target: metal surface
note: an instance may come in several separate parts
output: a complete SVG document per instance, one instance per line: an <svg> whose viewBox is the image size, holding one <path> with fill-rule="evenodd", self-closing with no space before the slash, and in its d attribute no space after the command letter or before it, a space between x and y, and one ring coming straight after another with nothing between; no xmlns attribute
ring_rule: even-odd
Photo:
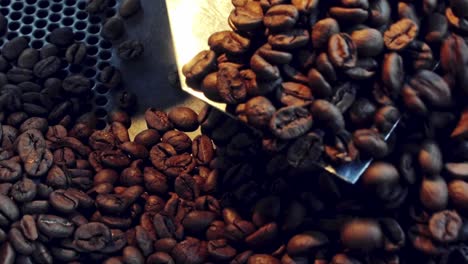
<svg viewBox="0 0 468 264"><path fill-rule="evenodd" d="M230 29L227 22L229 14L233 7L230 0L168 0L167 5L169 17L178 66L178 71L181 82L182 89L192 95L195 96L226 113L226 105L212 101L207 98L200 92L192 89L187 86L185 82L185 78L182 73L182 66L192 59L195 55L201 51L209 48L207 42L210 35L215 32ZM362 174L368 167L373 160L366 160L364 161L357 161L343 166L335 167L328 165L322 166L325 170L352 184L356 183ZM398 124L398 121L386 138L386 140Z"/></svg>

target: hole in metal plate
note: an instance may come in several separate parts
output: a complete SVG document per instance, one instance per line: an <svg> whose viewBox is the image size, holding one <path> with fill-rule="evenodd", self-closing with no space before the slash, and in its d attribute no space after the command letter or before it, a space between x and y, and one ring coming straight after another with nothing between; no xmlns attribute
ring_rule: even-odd
<svg viewBox="0 0 468 264"><path fill-rule="evenodd" d="M24 10L25 13L30 15L36 12L36 8L33 6L27 6Z"/></svg>
<svg viewBox="0 0 468 264"><path fill-rule="evenodd" d="M74 20L72 18L68 17L67 17L62 20L62 24L65 26L71 26L73 24Z"/></svg>
<svg viewBox="0 0 468 264"><path fill-rule="evenodd" d="M101 51L99 54L100 59L104 60L108 60L110 59L112 55L111 52L107 51L103 50L105 51Z"/></svg>
<svg viewBox="0 0 468 264"><path fill-rule="evenodd" d="M65 16L73 16L75 12L75 9L73 8L66 8L63 13L64 13Z"/></svg>
<svg viewBox="0 0 468 264"><path fill-rule="evenodd" d="M62 5L58 4L54 4L53 6L52 4L51 10L54 12L58 12L62 11Z"/></svg>
<svg viewBox="0 0 468 264"><path fill-rule="evenodd" d="M15 20L20 20L22 16L22 14L23 13L19 12L15 11L17 12L12 12L10 15L10 19Z"/></svg>
<svg viewBox="0 0 468 264"><path fill-rule="evenodd" d="M49 16L49 20L52 22L58 22L61 18L62 17L58 14L52 14Z"/></svg>
<svg viewBox="0 0 468 264"><path fill-rule="evenodd" d="M39 49L43 47L43 41L37 40L36 40L31 43L31 47L35 49Z"/></svg>
<svg viewBox="0 0 468 264"><path fill-rule="evenodd" d="M15 21L15 22L8 23L10 24L8 26L9 30L14 31L18 30L20 27L20 23Z"/></svg>
<svg viewBox="0 0 468 264"><path fill-rule="evenodd" d="M37 29L39 30L35 30L33 33L33 36L38 39L43 38L45 35L45 31L43 30Z"/></svg>
<svg viewBox="0 0 468 264"><path fill-rule="evenodd" d="M86 41L88 45L93 45L97 44L99 40L98 37L93 36L89 36Z"/></svg>
<svg viewBox="0 0 468 264"><path fill-rule="evenodd" d="M17 11L21 10L24 6L22 2L15 2L12 6L13 9Z"/></svg>
<svg viewBox="0 0 468 264"><path fill-rule="evenodd" d="M84 30L87 26L86 22L80 21L79 21L75 23L75 28L78 30Z"/></svg>
<svg viewBox="0 0 468 264"><path fill-rule="evenodd" d="M96 92L100 94L106 94L109 90L110 89L103 85L98 85L96 88Z"/></svg>
<svg viewBox="0 0 468 264"><path fill-rule="evenodd" d="M90 47L88 47L87 50L87 54L91 56L96 55L98 51L98 49L96 47L92 46Z"/></svg>
<svg viewBox="0 0 468 264"><path fill-rule="evenodd" d="M45 8L49 7L49 1L47 0L41 0L38 5L40 8Z"/></svg>
<svg viewBox="0 0 468 264"><path fill-rule="evenodd" d="M79 31L74 33L74 38L76 41L80 41L84 40L84 39L86 35L84 32Z"/></svg>
<svg viewBox="0 0 468 264"><path fill-rule="evenodd" d="M72 6L76 4L76 0L66 0L65 3L67 6Z"/></svg>
<svg viewBox="0 0 468 264"><path fill-rule="evenodd" d="M46 18L48 15L48 11L46 10L39 10L36 15L38 16L36 17L42 18Z"/></svg>
<svg viewBox="0 0 468 264"><path fill-rule="evenodd" d="M101 97L97 97L95 100L95 104L99 106L104 106L108 103L108 99L106 97L100 96Z"/></svg>
<svg viewBox="0 0 468 264"><path fill-rule="evenodd" d="M106 40L101 40L100 45L101 48L104 49L108 49L112 48L112 43Z"/></svg>
<svg viewBox="0 0 468 264"><path fill-rule="evenodd" d="M25 26L23 26L20 30L20 31L23 35L27 35L31 33L32 31L32 27L27 25Z"/></svg>
<svg viewBox="0 0 468 264"><path fill-rule="evenodd" d="M88 14L84 11L80 11L76 14L76 18L80 19L78 20L83 20L87 18L88 18Z"/></svg>
<svg viewBox="0 0 468 264"><path fill-rule="evenodd" d="M31 16L25 16L24 18L23 16L22 22L25 24L32 24L34 20L35 19Z"/></svg>

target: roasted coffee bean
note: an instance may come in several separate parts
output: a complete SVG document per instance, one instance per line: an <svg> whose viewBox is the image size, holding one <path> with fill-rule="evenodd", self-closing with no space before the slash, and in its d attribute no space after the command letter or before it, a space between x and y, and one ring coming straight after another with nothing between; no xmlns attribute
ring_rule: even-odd
<svg viewBox="0 0 468 264"><path fill-rule="evenodd" d="M87 49L85 44L83 43L75 43L68 47L65 54L65 58L69 64L81 64L86 57L87 53Z"/></svg>
<svg viewBox="0 0 468 264"><path fill-rule="evenodd" d="M123 91L119 92L116 97L116 99L120 107L124 109L131 110L135 107L137 98L136 99L136 95L132 92L128 91Z"/></svg>
<svg viewBox="0 0 468 264"><path fill-rule="evenodd" d="M173 249L171 254L175 261L175 263L182 263L199 264L204 263L205 259L207 258L208 252L206 243L199 240L191 237L187 237L187 238L176 245Z"/></svg>
<svg viewBox="0 0 468 264"><path fill-rule="evenodd" d="M34 252L34 247L33 243L26 238L25 238L23 234L20 230L16 228L11 228L8 235L10 243L17 252L24 255L30 255Z"/></svg>
<svg viewBox="0 0 468 264"><path fill-rule="evenodd" d="M238 34L234 32L230 31L221 31L216 33L212 34L208 40L208 44L210 47L210 49L219 54L222 53L226 53L234 55L244 54L249 48L250 44L250 40L247 38L245 38Z"/></svg>
<svg viewBox="0 0 468 264"><path fill-rule="evenodd" d="M79 249L85 251L98 251L104 248L111 240L111 232L109 228L105 225L101 223L92 222L87 224L82 225L77 228L74 234L74 242Z"/></svg>
<svg viewBox="0 0 468 264"><path fill-rule="evenodd" d="M143 43L142 43L138 40L128 40L124 42L123 42L118 46L117 53L120 58L124 60L133 60L143 55L144 49Z"/></svg>
<svg viewBox="0 0 468 264"><path fill-rule="evenodd" d="M67 77L63 80L63 89L67 92L77 95L82 94L89 92L91 88L91 84L89 79L84 76L80 74L76 74L78 75L71 75Z"/></svg>
<svg viewBox="0 0 468 264"><path fill-rule="evenodd" d="M246 3L238 6L230 13L229 19L229 23L237 29L241 31L250 31L259 28L263 25L263 11L260 3L256 2L247 1Z"/></svg>
<svg viewBox="0 0 468 264"><path fill-rule="evenodd" d="M352 32L351 37L352 40L356 46L357 51L360 56L366 56L371 57L376 56L382 52L384 45L383 37L381 32L375 29L369 28L365 28L367 29L357 30Z"/></svg>
<svg viewBox="0 0 468 264"><path fill-rule="evenodd" d="M268 42L273 48L283 50L291 50L300 48L305 46L308 44L310 36L309 32L307 30L299 29L293 29L293 30L268 36Z"/></svg>
<svg viewBox="0 0 468 264"><path fill-rule="evenodd" d="M79 201L75 196L71 195L68 191L62 190L57 190L53 192L52 192L49 197L49 202L52 207L58 211L64 213L70 213L75 211L79 205Z"/></svg>
<svg viewBox="0 0 468 264"><path fill-rule="evenodd" d="M295 24L298 19L299 15L297 8L293 5L276 5L271 7L265 15L263 21L266 27L274 31L285 31L291 29Z"/></svg>
<svg viewBox="0 0 468 264"><path fill-rule="evenodd" d="M256 254L249 257L247 262L245 263L250 264L258 264L265 263L278 264L282 263L279 260L270 255L262 254ZM241 262L244 263L246 262ZM240 261L239 263L241 263Z"/></svg>
<svg viewBox="0 0 468 264"><path fill-rule="evenodd" d="M235 104L244 101L246 97L247 93L246 86L241 75L240 74L239 70L232 66L228 65L223 65L219 70L217 74L217 86L219 94L225 103L230 104Z"/></svg>
<svg viewBox="0 0 468 264"><path fill-rule="evenodd" d="M383 236L382 231L377 222L372 220L358 219L349 222L344 226L341 232L341 240L343 244L347 249L355 251L360 251L367 252L383 247Z"/></svg>
<svg viewBox="0 0 468 264"><path fill-rule="evenodd" d="M174 260L168 253L164 252L156 252L149 256L146 261L147 264L175 264Z"/></svg>
<svg viewBox="0 0 468 264"><path fill-rule="evenodd" d="M297 83L289 82L285 82L281 85L281 89L278 90L278 94L277 96L279 100L282 103L287 106L298 105L302 105L309 102L313 101L313 96L310 88L304 85Z"/></svg>
<svg viewBox="0 0 468 264"><path fill-rule="evenodd" d="M60 27L58 28L53 30L49 36L49 42L56 45L60 47L66 47L72 44L74 40L74 36L73 31L71 28L67 27Z"/></svg>
<svg viewBox="0 0 468 264"><path fill-rule="evenodd" d="M183 66L182 71L185 77L187 78L188 82L196 82L200 81L209 73L215 70L216 56L215 52L211 51L202 51L195 56L191 61Z"/></svg>
<svg viewBox="0 0 468 264"><path fill-rule="evenodd" d="M87 11L93 14L97 13L102 12L108 7L108 4L109 0L91 0L90 2L89 0L86 6L86 11Z"/></svg>
<svg viewBox="0 0 468 264"><path fill-rule="evenodd" d="M53 44L49 43L43 47L41 48L39 52L40 52L40 59L44 59L51 56L56 56L59 54L59 50L57 46Z"/></svg>
<svg viewBox="0 0 468 264"><path fill-rule="evenodd" d="M168 117L170 121L174 124L175 128L182 131L189 132L193 131L197 129L199 125L198 122L198 115L191 109L187 107L177 107L173 109L168 113Z"/></svg>
<svg viewBox="0 0 468 264"><path fill-rule="evenodd" d="M447 243L454 241L458 238L462 223L462 219L461 218L456 211L443 211L437 213L432 216L429 222L429 229L433 238L440 242Z"/></svg>
<svg viewBox="0 0 468 264"><path fill-rule="evenodd" d="M356 45L351 37L347 34L343 33L338 33L340 34L335 34L331 36L328 44L328 55L330 60L335 67L342 68L352 68L356 66L357 58L357 50Z"/></svg>
<svg viewBox="0 0 468 264"><path fill-rule="evenodd" d="M6 42L4 46L2 48L2 54L7 60L11 61L17 59L20 55L28 46L28 40L24 37L17 37L7 42Z"/></svg>
<svg viewBox="0 0 468 264"><path fill-rule="evenodd" d="M312 127L313 121L311 113L303 106L291 106L279 109L273 116L270 122L270 128L273 134L282 139L290 139L295 138L304 134Z"/></svg>
<svg viewBox="0 0 468 264"><path fill-rule="evenodd" d="M229 245L225 239L220 239L218 240L213 240L208 242L208 247L207 245L208 253L214 261L227 261L235 257L236 253L237 253L235 249Z"/></svg>
<svg viewBox="0 0 468 264"><path fill-rule="evenodd" d="M16 162L8 160L2 160L4 161L0 161L0 181L3 182L14 182L18 181L21 177L22 173L22 168L20 164Z"/></svg>
<svg viewBox="0 0 468 264"><path fill-rule="evenodd" d="M35 76L39 78L45 78L49 77L54 74L60 69L61 65L61 60L57 57L55 56L51 56L41 60L34 65L34 67L33 71Z"/></svg>
<svg viewBox="0 0 468 264"><path fill-rule="evenodd" d="M198 234L206 231L206 230L216 217L216 214L212 212L208 211L192 211L186 215L182 222L185 231L191 234Z"/></svg>
<svg viewBox="0 0 468 264"><path fill-rule="evenodd" d="M117 16L116 16L109 18L104 24L102 28L101 35L102 36L107 39L114 41L122 37L125 33L125 25L123 19Z"/></svg>
<svg viewBox="0 0 468 264"><path fill-rule="evenodd" d="M119 69L116 68L112 66L106 66L101 72L99 76L99 79L103 84L112 89L117 87L121 83L122 75ZM116 121L118 120L113 120Z"/></svg>
<svg viewBox="0 0 468 264"><path fill-rule="evenodd" d="M423 145L418 156L419 164L421 168L423 173L427 176L435 176L440 175L441 169L442 171L443 165L442 154L437 144L432 142L428 142Z"/></svg>
<svg viewBox="0 0 468 264"><path fill-rule="evenodd" d="M141 264L145 263L145 261L144 257L138 249L138 248L132 246L128 246L123 249L123 257L124 263L135 264Z"/></svg>
<svg viewBox="0 0 468 264"><path fill-rule="evenodd" d="M420 200L423 206L427 209L433 211L438 211L443 210L446 208L448 201L448 188L446 183L444 179L440 177L436 177L432 179L424 178L421 185L420 194Z"/></svg>
<svg viewBox="0 0 468 264"><path fill-rule="evenodd" d="M195 138L192 143L192 153L198 165L207 165L213 158L215 154L214 152L215 152L213 144L210 138L204 135L200 135Z"/></svg>
<svg viewBox="0 0 468 264"><path fill-rule="evenodd" d="M292 237L289 241L287 245L287 251L290 256L298 256L305 255L312 250L316 250L324 246L329 242L327 237L323 234L318 232L309 232L307 233L299 234Z"/></svg>
<svg viewBox="0 0 468 264"><path fill-rule="evenodd" d="M6 196L4 195L0 195L0 225L2 226L6 226L15 221L18 220L19 216L19 210L16 204Z"/></svg>
<svg viewBox="0 0 468 264"><path fill-rule="evenodd" d="M178 131L173 130L165 133L162 138L162 142L165 143L169 144L174 147L177 153L183 153L187 151L192 145L192 141L185 133Z"/></svg>
<svg viewBox="0 0 468 264"><path fill-rule="evenodd" d="M27 48L20 54L18 58L17 65L21 68L23 68L32 69L34 66L39 60L39 52L35 49L31 48Z"/></svg>
<svg viewBox="0 0 468 264"><path fill-rule="evenodd" d="M12 187L10 194L13 198L16 201L21 203L28 202L32 201L36 196L37 190L37 185L31 180L26 178L21 181L16 182Z"/></svg>
<svg viewBox="0 0 468 264"><path fill-rule="evenodd" d="M119 13L122 17L126 18L131 16L138 12L141 8L141 4L140 0L126 0L122 2L119 9Z"/></svg>
<svg viewBox="0 0 468 264"><path fill-rule="evenodd" d="M74 232L75 228L72 222L68 220L58 216L50 215L39 215L37 221L36 219L38 230L45 235L51 238L65 238L70 236Z"/></svg>
<svg viewBox="0 0 468 264"><path fill-rule="evenodd" d="M354 143L359 150L364 154L369 155L372 157L380 158L386 156L388 153L388 146L382 136L375 131L370 129L361 129L356 131L353 135L353 139Z"/></svg>
<svg viewBox="0 0 468 264"><path fill-rule="evenodd" d="M8 80L14 83L18 83L25 82L29 81L33 79L33 72L29 69L17 67L13 67L6 73L7 75Z"/></svg>
<svg viewBox="0 0 468 264"><path fill-rule="evenodd" d="M245 240L246 244L251 247L256 248L261 248L270 245L277 239L278 233L278 228L277 224L273 222L265 225L261 227L257 230L246 237Z"/></svg>
<svg viewBox="0 0 468 264"><path fill-rule="evenodd" d="M384 41L385 45L389 50L398 51L402 50L412 42L417 36L419 32L419 28L417 24L413 21L407 18L403 18L390 26L384 34Z"/></svg>

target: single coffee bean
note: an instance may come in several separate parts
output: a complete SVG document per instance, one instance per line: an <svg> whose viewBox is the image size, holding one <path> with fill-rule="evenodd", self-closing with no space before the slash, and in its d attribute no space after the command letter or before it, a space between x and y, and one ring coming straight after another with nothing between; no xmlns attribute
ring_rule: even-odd
<svg viewBox="0 0 468 264"><path fill-rule="evenodd" d="M324 234L317 232L308 232L293 236L289 241L287 245L287 251L290 256L297 256L306 255L309 251L315 250L324 246L329 243L328 239Z"/></svg>
<svg viewBox="0 0 468 264"><path fill-rule="evenodd" d="M205 165L209 163L213 158L215 154L214 151L214 147L212 142L210 138L204 135L201 135L196 137L193 141L192 146L192 153L195 158L195 161L200 165Z"/></svg>
<svg viewBox="0 0 468 264"><path fill-rule="evenodd" d="M265 15L263 21L266 27L274 31L286 31L292 28L295 24L298 19L299 15L297 8L293 5L276 5L271 7Z"/></svg>
<svg viewBox="0 0 468 264"><path fill-rule="evenodd" d="M51 238L65 238L70 236L74 232L75 228L72 222L68 220L58 216L50 215L39 215L37 220L36 220L39 231Z"/></svg>
<svg viewBox="0 0 468 264"><path fill-rule="evenodd" d="M132 246L128 246L123 249L123 257L124 263L135 264L143 264L145 263L145 259L144 257L138 248Z"/></svg>
<svg viewBox="0 0 468 264"><path fill-rule="evenodd" d="M61 61L58 57L54 56L52 56L41 60L36 64L35 65L33 71L34 71L34 75L39 78L46 78L54 74L60 69L61 65Z"/></svg>
<svg viewBox="0 0 468 264"><path fill-rule="evenodd" d="M388 146L383 137L375 131L370 129L360 129L355 131L353 135L353 139L354 143L359 150L364 154L371 155L369 156L379 158L386 156L388 153Z"/></svg>
<svg viewBox="0 0 468 264"><path fill-rule="evenodd" d="M269 263L270 264L280 264L281 262L277 259L270 255L262 254L256 254L249 257L247 262L243 262L241 263L253 264ZM240 263L242 262L238 262Z"/></svg>
<svg viewBox="0 0 468 264"><path fill-rule="evenodd" d="M289 107L281 108L274 114L270 122L270 128L273 134L277 136L282 139L290 139L295 138L302 135L308 131L312 127L313 121L311 113L307 109L302 106L291 106Z"/></svg>
<svg viewBox="0 0 468 264"><path fill-rule="evenodd" d="M104 224L95 222L92 222L87 224L82 225L77 228L74 234L74 242L79 249L85 251L85 252L98 251L104 248L111 240L111 232L109 228Z"/></svg>
<svg viewBox="0 0 468 264"><path fill-rule="evenodd" d="M116 16L109 18L104 24L102 28L101 35L105 38L114 41L122 37L125 33L125 25L123 19L117 16Z"/></svg>
<svg viewBox="0 0 468 264"><path fill-rule="evenodd" d="M198 119L198 115L191 109L187 107L177 107L173 109L168 113L168 117L176 129L186 132L190 132L195 131L198 127L199 126Z"/></svg>
<svg viewBox="0 0 468 264"><path fill-rule="evenodd" d="M182 71L184 75L189 83L201 81L208 74L216 69L215 65L216 61L216 55L214 51L209 50L207 51L203 51L199 53L189 62L183 66Z"/></svg>
<svg viewBox="0 0 468 264"><path fill-rule="evenodd" d="M341 232L341 240L344 246L348 249L354 251L369 252L376 249L383 247L383 236L382 231L379 225L376 221L372 220L361 219L357 219L349 222L344 226Z"/></svg>
<svg viewBox="0 0 468 264"><path fill-rule="evenodd" d="M28 40L24 37L17 37L13 39L5 43L5 44L2 48L2 54L7 60L12 61L18 58L23 51L28 47Z"/></svg>
<svg viewBox="0 0 468 264"><path fill-rule="evenodd" d="M442 211L437 213L432 216L429 222L429 230L431 233L432 237L438 241L445 243L449 243L456 240L459 236L459 234L462 224L462 220L456 211L451 211L445 210L447 211Z"/></svg>
<svg viewBox="0 0 468 264"><path fill-rule="evenodd" d="M192 211L186 215L182 222L185 231L192 234L199 234L206 231L206 230L216 217L216 214L212 212L208 211Z"/></svg>
<svg viewBox="0 0 468 264"><path fill-rule="evenodd" d="M140 0L126 0L122 2L119 9L119 13L122 17L126 18L131 16L137 13L141 8L141 4Z"/></svg>
<svg viewBox="0 0 468 264"><path fill-rule="evenodd" d="M31 48L27 48L20 54L18 58L17 65L21 68L23 68L32 69L35 64L39 61L39 51L38 51L35 49Z"/></svg>
<svg viewBox="0 0 468 264"><path fill-rule="evenodd" d="M183 263L200 264L204 262L208 255L206 243L203 242L195 238L189 237L182 241L173 248L171 254L175 261L175 263Z"/></svg>
<svg viewBox="0 0 468 264"><path fill-rule="evenodd" d="M66 47L72 44L74 40L74 36L72 28L68 27L60 27L58 28L53 30L49 36L49 42L58 46L59 47Z"/></svg>
<svg viewBox="0 0 468 264"><path fill-rule="evenodd" d="M407 18L403 18L390 26L384 34L384 42L386 47L390 50L395 51L399 51L403 49L407 46L417 37L419 30L418 25L413 21Z"/></svg>
<svg viewBox="0 0 468 264"><path fill-rule="evenodd" d="M17 67L13 67L7 72L7 76L8 80L14 83L18 83L25 82L29 81L33 79L33 72L29 69Z"/></svg>
<svg viewBox="0 0 468 264"><path fill-rule="evenodd" d="M20 164L16 162L8 160L4 160L0 161L0 181L3 182L14 182L18 181L21 177L22 173L22 168Z"/></svg>
<svg viewBox="0 0 468 264"><path fill-rule="evenodd" d="M383 37L381 32L375 29L367 28L368 29L357 30L352 32L351 37L352 40L356 46L357 51L360 56L374 57L381 53L384 46L384 42Z"/></svg>
<svg viewBox="0 0 468 264"><path fill-rule="evenodd" d="M109 0L92 0L87 2L86 9L89 13L94 14L102 12L108 7Z"/></svg>
<svg viewBox="0 0 468 264"><path fill-rule="evenodd" d="M162 142L165 143L169 144L174 147L177 153L183 153L190 149L192 145L192 141L188 136L188 135L183 132L178 131L174 130L172 130L165 133L162 138Z"/></svg>
<svg viewBox="0 0 468 264"><path fill-rule="evenodd" d="M52 192L49 197L49 202L52 207L58 211L64 213L71 213L75 211L79 205L79 200L74 196L64 190L57 190L53 192Z"/></svg>
<svg viewBox="0 0 468 264"><path fill-rule="evenodd" d="M82 94L89 92L91 88L91 84L89 79L84 76L80 74L76 74L78 75L73 75L66 77L63 81L63 89L67 92L77 95Z"/></svg>
<svg viewBox="0 0 468 264"><path fill-rule="evenodd" d="M12 196L14 200L21 203L28 202L32 201L36 196L37 192L37 187L36 183L29 179L26 178L21 181L16 182L12 187L10 195Z"/></svg>
<svg viewBox="0 0 468 264"><path fill-rule="evenodd" d="M217 86L219 94L225 103L230 104L236 104L242 102L246 99L247 93L246 86L241 75L240 74L239 70L232 66L228 65L223 65L219 70L217 74Z"/></svg>
<svg viewBox="0 0 468 264"><path fill-rule="evenodd" d="M124 60L133 60L142 56L144 49L143 43L137 40L128 40L124 42L123 42L119 45L117 49L117 53L120 58Z"/></svg>
<svg viewBox="0 0 468 264"><path fill-rule="evenodd" d="M230 13L229 20L230 25L241 31L249 31L257 29L263 26L263 12L260 2L255 2L248 1L243 4L238 6Z"/></svg>
<svg viewBox="0 0 468 264"><path fill-rule="evenodd" d="M48 43L43 47L41 48L39 52L40 52L40 59L44 59L51 56L56 56L59 54L59 50L57 46L53 44Z"/></svg>
<svg viewBox="0 0 468 264"><path fill-rule="evenodd" d="M65 54L65 58L69 64L81 64L86 57L87 53L87 48L85 44L83 43L75 43L68 47Z"/></svg>
<svg viewBox="0 0 468 264"><path fill-rule="evenodd" d="M116 68L112 66L106 66L101 72L99 76L99 80L106 86L112 89L117 87L121 83L122 75L119 69Z"/></svg>
<svg viewBox="0 0 468 264"><path fill-rule="evenodd" d="M291 50L300 48L305 46L309 43L310 35L307 30L299 29L294 29L289 31L268 36L268 42L273 48L283 50Z"/></svg>
<svg viewBox="0 0 468 264"><path fill-rule="evenodd" d="M420 194L420 200L423 206L427 209L433 211L439 211L443 210L447 207L448 199L448 189L447 184L443 178L439 177L436 177L432 179L424 178L421 185Z"/></svg>
<svg viewBox="0 0 468 264"><path fill-rule="evenodd" d="M419 164L421 169L425 176L435 176L439 175L442 170L443 166L442 154L440 149L438 145L433 142L426 142L422 147L419 153L418 158Z"/></svg>
<svg viewBox="0 0 468 264"><path fill-rule="evenodd" d="M221 31L211 35L208 40L208 44L210 47L210 49L219 54L224 53L235 55L239 55L245 53L249 49L250 45L250 40L247 38L245 38L238 34L234 32L230 31Z"/></svg>
<svg viewBox="0 0 468 264"><path fill-rule="evenodd" d="M159 251L159 252L154 253L147 258L146 263L149 264L175 264L174 260L168 253Z"/></svg>
<svg viewBox="0 0 468 264"><path fill-rule="evenodd" d="M8 235L10 243L17 252L24 255L30 255L34 252L34 247L33 243L26 238L25 238L23 234L19 229L15 228L11 228Z"/></svg>
<svg viewBox="0 0 468 264"><path fill-rule="evenodd" d="M335 34L331 36L328 44L328 55L331 61L336 67L341 68L352 68L356 66L357 58L357 49L355 44L352 39L348 34L344 33L338 33L340 34Z"/></svg>

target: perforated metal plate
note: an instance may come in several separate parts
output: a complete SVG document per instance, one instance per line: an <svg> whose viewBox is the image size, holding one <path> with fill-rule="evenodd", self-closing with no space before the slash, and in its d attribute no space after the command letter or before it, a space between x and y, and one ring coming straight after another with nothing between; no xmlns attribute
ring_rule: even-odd
<svg viewBox="0 0 468 264"><path fill-rule="evenodd" d="M106 126L105 118L112 104L109 102L112 100L108 88L102 85L98 80L99 73L105 67L109 65L112 58L112 43L102 38L100 34L102 23L106 19L115 15L117 3L115 0L110 0L108 8L102 16L91 15L86 12L86 0L0 0L0 12L8 19L8 30L6 34L0 38L0 46L3 46L7 41L19 36L24 36L28 38L30 47L40 49L48 43L47 35L55 29L61 27L69 27L73 29L76 42L84 42L87 46L87 56L82 66L75 65L65 66L60 74L66 75L70 73L81 73L92 81L93 89L93 93L90 101L82 103L88 105L88 110L94 111L99 120L97 125L98 129Z"/></svg>

